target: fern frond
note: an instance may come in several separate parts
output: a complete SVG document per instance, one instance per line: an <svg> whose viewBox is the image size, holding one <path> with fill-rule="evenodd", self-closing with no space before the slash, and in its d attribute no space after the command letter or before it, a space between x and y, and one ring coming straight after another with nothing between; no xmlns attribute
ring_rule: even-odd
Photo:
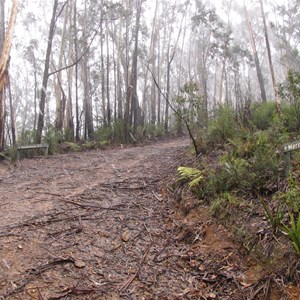
<svg viewBox="0 0 300 300"><path fill-rule="evenodd" d="M179 167L178 170L178 175L179 173L178 180L179 181L187 181L189 182L188 185L191 189L192 188L196 186L200 183L203 178L202 171L199 170L195 168L183 167Z"/></svg>

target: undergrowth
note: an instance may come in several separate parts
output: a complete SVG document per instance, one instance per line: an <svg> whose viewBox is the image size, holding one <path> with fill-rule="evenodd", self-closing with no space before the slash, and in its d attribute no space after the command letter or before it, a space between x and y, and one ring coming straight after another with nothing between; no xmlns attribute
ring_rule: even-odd
<svg viewBox="0 0 300 300"><path fill-rule="evenodd" d="M295 258L300 256L300 196L299 177L300 155L296 153L292 155L292 165L289 178L285 178L284 172L285 164L283 149L283 144L300 138L299 133L294 131L296 121L293 114L277 116L274 103L266 103L258 105L254 104L250 107L248 122L241 122L241 118L231 108L221 107L215 119L209 124L206 135L201 136L201 142L205 146L204 155L200 156L190 169L187 164L178 168L178 182L186 182L186 188L191 190L196 198L198 205L204 204L209 206L212 214L232 231L234 239L241 243L249 253L254 253L260 259L269 261L279 273L283 270L282 256L294 249ZM261 241L261 232L270 237ZM292 116L293 120L288 119Z"/></svg>

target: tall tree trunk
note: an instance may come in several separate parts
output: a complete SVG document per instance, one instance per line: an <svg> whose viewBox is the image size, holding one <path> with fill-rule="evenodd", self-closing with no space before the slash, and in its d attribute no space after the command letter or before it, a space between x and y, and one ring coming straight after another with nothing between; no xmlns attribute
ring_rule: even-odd
<svg viewBox="0 0 300 300"><path fill-rule="evenodd" d="M132 86L132 92L130 93L131 97L131 114L133 118L133 132L135 135L137 128L137 127L140 123L140 117L141 113L138 100L137 89L137 76L138 54L138 47L139 43L138 42L140 27L140 21L142 6L142 0L137 0L136 5L137 3L137 12L135 28L135 42L133 58L131 73L131 80L130 89Z"/></svg>
<svg viewBox="0 0 300 300"><path fill-rule="evenodd" d="M274 69L272 61L271 49L270 46L268 34L268 30L267 28L265 16L263 4L263 0L260 0L261 12L263 20L264 28L264 32L266 45L268 57L269 64L272 81L275 98L276 104L276 108L278 113L280 113L281 109L281 101L276 81Z"/></svg>
<svg viewBox="0 0 300 300"><path fill-rule="evenodd" d="M158 52L157 63L158 66L157 71L157 80L159 85L161 85L161 69L160 71L161 61L160 44L160 39L158 39L158 45L157 54ZM158 93L157 106L157 121L160 126L161 123L161 93Z"/></svg>
<svg viewBox="0 0 300 300"><path fill-rule="evenodd" d="M120 57L124 70L124 82L126 89L126 98L124 110L124 136L127 141L129 137L129 130L132 122L130 112L131 98L130 94L131 92L129 80L129 28L129 22L128 17L126 17L125 22L125 58L123 63L122 61L121 52L119 53ZM124 0L122 0L122 5L124 5ZM126 1L127 6L128 5L128 1Z"/></svg>
<svg viewBox="0 0 300 300"><path fill-rule="evenodd" d="M3 83L1 81L0 96L0 151L3 150L5 143L5 85L5 73L3 78L0 78ZM5 34L5 0L2 0L0 4L0 49L1 59L4 48ZM6 70L6 65L5 68Z"/></svg>
<svg viewBox="0 0 300 300"><path fill-rule="evenodd" d="M15 109L13 103L11 88L11 86L10 77L8 73L7 78L7 82L9 95L10 111L10 118L12 137L12 143L14 147L16 144L16 124Z"/></svg>
<svg viewBox="0 0 300 300"><path fill-rule="evenodd" d="M156 55L155 50L157 42L157 18L158 4L158 0L156 0L154 15L152 23L152 30L149 50L148 55L149 62L149 66L145 66L145 73L143 93L142 102L142 107L143 123L148 122L147 116L148 114L148 94L149 96L148 89L149 89L148 82L148 75L149 71L148 67L152 68L152 73L155 74L156 72ZM151 87L151 99L150 97L151 102L150 107L151 105L150 114L150 120L151 124L155 124L156 120L156 87L153 81L152 80Z"/></svg>
<svg viewBox="0 0 300 300"><path fill-rule="evenodd" d="M126 110L129 110L129 106L130 104L130 113L127 114L127 119L126 130L128 131L132 124L133 126L133 133L135 134L138 125L140 120L140 109L138 101L137 90L137 76L138 54L138 41L140 26L140 21L142 4L142 0L136 0L136 5L137 9L136 14L135 30L134 37L134 49L132 61L131 73L130 78L130 82L127 88ZM124 134L128 135L129 131ZM127 127L129 124L129 128Z"/></svg>
<svg viewBox="0 0 300 300"><path fill-rule="evenodd" d="M224 42L224 54L222 66L221 76L220 85L219 101L221 104L223 97L223 87L224 77L226 70L227 54L226 54L228 51L229 35L230 29L230 17L232 2L232 0L230 0L228 7L227 17L227 21L226 34Z"/></svg>
<svg viewBox="0 0 300 300"><path fill-rule="evenodd" d="M78 84L78 64L75 64L75 101L76 121L76 128L75 139L78 143L80 139L80 118L79 113ZM78 39L77 20L77 0L74 0L74 16L73 20L74 28L74 44L75 56L77 62L79 57L78 52Z"/></svg>
<svg viewBox="0 0 300 300"><path fill-rule="evenodd" d="M167 76L166 93L166 97L165 114L164 125L164 129L166 133L169 131L169 110L170 92L170 78L171 64L172 60L170 60L170 45L168 46L167 63Z"/></svg>
<svg viewBox="0 0 300 300"><path fill-rule="evenodd" d="M262 103L267 101L265 89L263 79L262 73L259 60L255 42L254 35L251 23L245 3L244 4L244 8L246 20L248 28L250 43L253 53L254 59L257 75L258 80L260 89Z"/></svg>
<svg viewBox="0 0 300 300"><path fill-rule="evenodd" d="M58 0L54 0L53 6L52 17L51 19L49 32L47 48L45 61L43 78L42 85L40 100L39 107L39 111L38 122L35 140L36 143L41 143L42 137L42 133L44 125L44 116L45 110L46 96L48 80L49 76L48 77L49 71L50 58L52 47L52 43L55 31L56 15L56 13L58 5Z"/></svg>
<svg viewBox="0 0 300 300"><path fill-rule="evenodd" d="M158 38L157 17L158 8L159 4L158 0L156 0L155 13L153 21L153 26L152 39L150 55L151 59L152 72L156 75L156 59L157 61L156 52L157 42ZM151 91L151 124L156 124L157 118L157 113L156 115L157 107L157 93L155 84L152 80Z"/></svg>
<svg viewBox="0 0 300 300"><path fill-rule="evenodd" d="M62 83L62 72L58 72L57 75L57 80L55 84L56 104L56 113L55 126L56 130L61 131L62 133L65 113L65 106L66 108L65 97L63 96ZM66 6L66 7L63 26L62 33L60 49L58 65L58 70L62 69L63 57L65 52L66 42L66 38L69 12L70 5L69 1Z"/></svg>
<svg viewBox="0 0 300 300"><path fill-rule="evenodd" d="M122 120L124 116L123 117L123 113L122 88L122 84L121 65L121 39L122 37L121 32L122 26L122 21L120 21L118 36L119 36L118 40L117 51L116 67L117 85L117 116L119 120ZM127 84L127 82L124 83Z"/></svg>
<svg viewBox="0 0 300 300"><path fill-rule="evenodd" d="M108 22L106 20L106 33L107 31L106 38L106 50L107 54L106 59L106 89L107 107L107 123L110 127L111 123L111 112L110 93L110 60L109 51L110 53L109 44L109 36L108 34L109 30L108 26Z"/></svg>
<svg viewBox="0 0 300 300"><path fill-rule="evenodd" d="M69 68L67 71L68 85L68 94L66 107L66 111L65 132L65 137L69 139L69 141L73 141L74 139L74 131L73 110L72 97L73 75L73 68ZM68 64L69 66L72 62L73 47L74 45L73 39L72 30L69 30L68 35L69 48L68 51ZM74 27L73 20L73 16L72 14L74 13L72 5L70 5L69 23L73 25L73 29Z"/></svg>
<svg viewBox="0 0 300 300"><path fill-rule="evenodd" d="M101 18L100 23L101 21L100 28L100 45L101 73L101 89L102 105L102 109L103 125L106 126L107 124L106 104L106 96L105 87L106 83L105 80L104 53L104 40L103 35L104 37L103 26L103 11L101 11ZM103 0L101 2L103 7Z"/></svg>
<svg viewBox="0 0 300 300"><path fill-rule="evenodd" d="M90 74L89 69L88 62L87 35L87 17L88 19L87 10L87 3L85 2L84 22L83 29L84 45L83 47L86 54L83 58L82 69L82 76L84 95L84 103L85 125L85 138L87 139L91 139L93 138L94 130L93 119L92 100L90 96L90 87L89 80Z"/></svg>
<svg viewBox="0 0 300 300"><path fill-rule="evenodd" d="M12 34L16 19L17 13L17 0L13 1L11 10L8 25L5 33L5 1L3 0L0 5L0 150L4 149L5 143L5 120L6 116L5 111L5 87L7 83L8 70L10 57L11 42Z"/></svg>
<svg viewBox="0 0 300 300"><path fill-rule="evenodd" d="M34 132L36 132L37 126L37 119L38 117L37 112L38 94L38 88L37 71L37 66L35 54L33 52L33 58L34 76Z"/></svg>

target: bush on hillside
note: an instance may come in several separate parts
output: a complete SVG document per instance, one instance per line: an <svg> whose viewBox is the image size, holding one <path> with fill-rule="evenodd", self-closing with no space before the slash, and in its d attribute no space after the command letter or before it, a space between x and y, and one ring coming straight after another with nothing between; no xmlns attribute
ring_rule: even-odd
<svg viewBox="0 0 300 300"><path fill-rule="evenodd" d="M222 145L226 143L230 139L234 138L238 133L239 129L238 122L237 124L234 111L230 107L224 106L220 106L220 107L215 118L209 123L208 128L208 132L207 137L208 143L214 144L218 144Z"/></svg>

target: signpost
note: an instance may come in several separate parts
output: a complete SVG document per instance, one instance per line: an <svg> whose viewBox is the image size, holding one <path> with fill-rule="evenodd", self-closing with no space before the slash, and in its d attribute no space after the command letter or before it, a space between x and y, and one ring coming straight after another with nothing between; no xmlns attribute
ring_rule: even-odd
<svg viewBox="0 0 300 300"><path fill-rule="evenodd" d="M285 176L288 177L290 168L291 154L291 152L296 150L300 150L300 140L296 141L289 143L283 145L284 152L285 156Z"/></svg>

